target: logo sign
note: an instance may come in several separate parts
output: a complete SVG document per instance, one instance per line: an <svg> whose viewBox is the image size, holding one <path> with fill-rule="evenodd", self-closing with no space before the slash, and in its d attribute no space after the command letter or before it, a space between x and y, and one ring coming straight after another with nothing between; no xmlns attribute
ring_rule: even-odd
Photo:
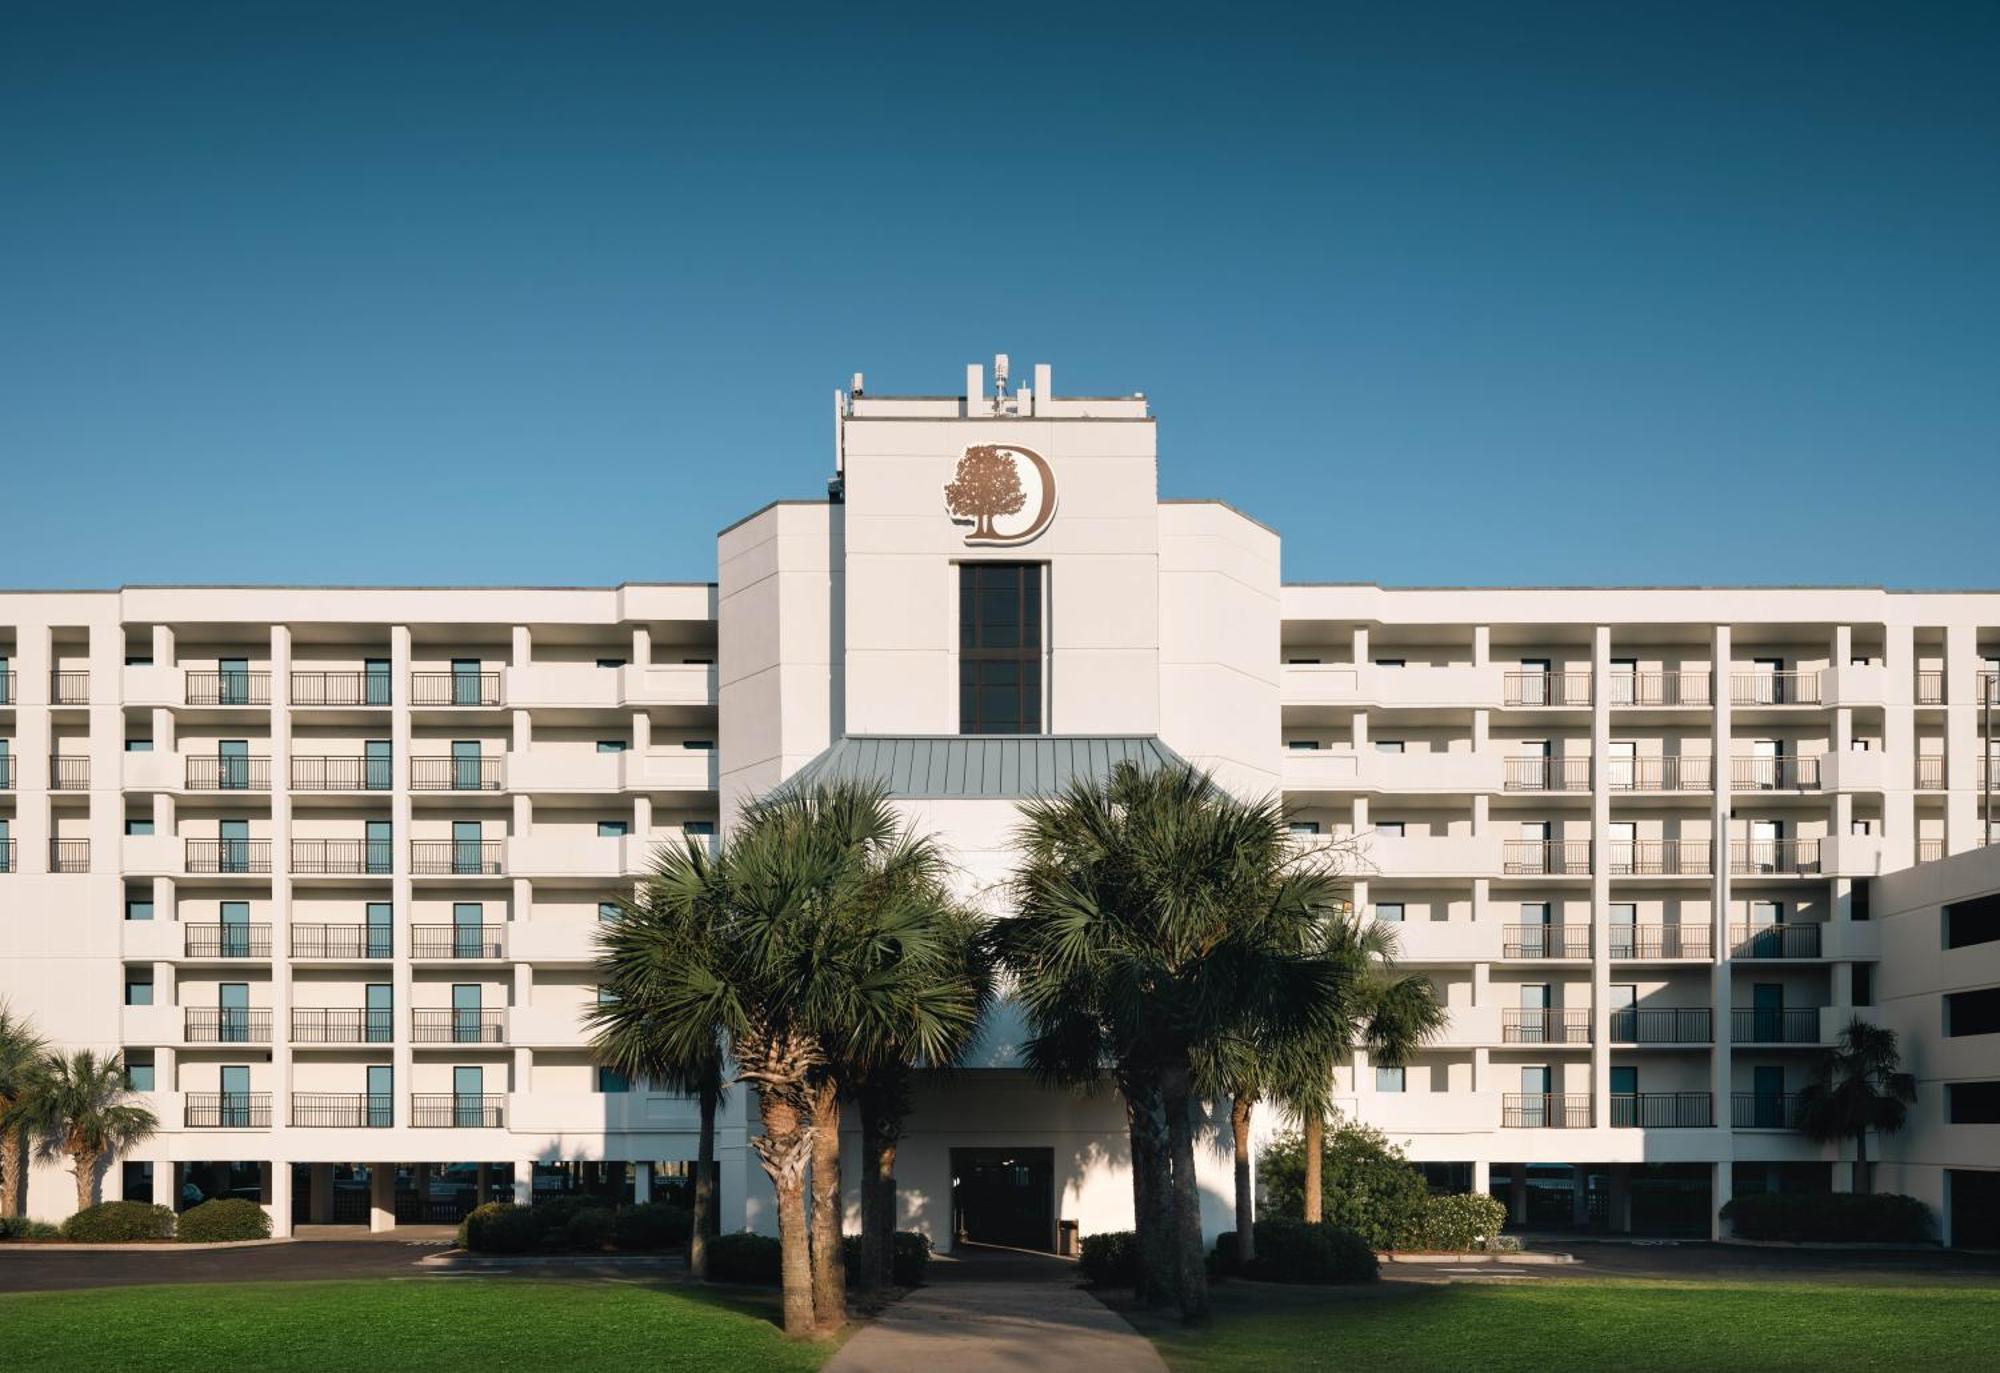
<svg viewBox="0 0 2000 1373"><path fill-rule="evenodd" d="M1024 544L1038 537L1050 524L1056 507L1056 486L1050 466L1043 457L1029 449L1009 444L989 444L969 446L959 458L954 479L944 487L945 504L954 522L973 526L965 537L965 544L979 546L1006 546Z"/></svg>

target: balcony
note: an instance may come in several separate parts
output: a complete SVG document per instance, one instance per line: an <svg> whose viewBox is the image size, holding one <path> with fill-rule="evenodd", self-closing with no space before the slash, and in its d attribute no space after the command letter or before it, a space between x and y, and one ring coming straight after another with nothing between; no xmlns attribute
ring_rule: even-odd
<svg viewBox="0 0 2000 1373"><path fill-rule="evenodd" d="M389 1043L393 1041L393 1013L386 1009L326 1008L294 1008L291 1017L291 1041L296 1044L336 1044Z"/></svg>
<svg viewBox="0 0 2000 1373"><path fill-rule="evenodd" d="M292 844L291 865L294 875L320 876L329 875L356 875L389 876L393 869L393 845L387 840L351 839L293 839Z"/></svg>
<svg viewBox="0 0 2000 1373"><path fill-rule="evenodd" d="M448 840L413 840L410 845L411 873L418 876L500 876L505 870L503 841Z"/></svg>
<svg viewBox="0 0 2000 1373"><path fill-rule="evenodd" d="M1946 704L1945 675L1942 671L1920 671L1916 674L1915 695L1915 704L1922 706L1932 706Z"/></svg>
<svg viewBox="0 0 2000 1373"><path fill-rule="evenodd" d="M440 960L491 960L505 957L505 924L470 925L419 924L411 926L412 958Z"/></svg>
<svg viewBox="0 0 2000 1373"><path fill-rule="evenodd" d="M16 705L15 688L15 674L8 670L0 670L0 706Z"/></svg>
<svg viewBox="0 0 2000 1373"><path fill-rule="evenodd" d="M1609 1031L1611 1041L1618 1044L1677 1045L1704 1045L1712 1042L1712 1012L1708 1007L1660 1008L1625 1007L1613 1010L1610 1017Z"/></svg>
<svg viewBox="0 0 2000 1373"><path fill-rule="evenodd" d="M11 839L0 840L0 874L11 874L17 871L15 841Z"/></svg>
<svg viewBox="0 0 2000 1373"><path fill-rule="evenodd" d="M295 671L290 674L290 704L295 707L346 707L385 708L392 705L392 678L387 671Z"/></svg>
<svg viewBox="0 0 2000 1373"><path fill-rule="evenodd" d="M1663 1129L1676 1128L1708 1128L1713 1126L1712 1094L1707 1092L1671 1092L1667 1093L1619 1093L1610 1096L1610 1124L1615 1128Z"/></svg>
<svg viewBox="0 0 2000 1373"><path fill-rule="evenodd" d="M387 1129L393 1126L393 1105L391 1096L380 1094L295 1093L291 1097L291 1126L298 1128L364 1128Z"/></svg>
<svg viewBox="0 0 2000 1373"><path fill-rule="evenodd" d="M1548 707L1584 708L1592 704L1591 672L1507 672L1503 682L1503 702L1504 706L1525 708Z"/></svg>
<svg viewBox="0 0 2000 1373"><path fill-rule="evenodd" d="M505 1095L413 1094L411 1125L417 1128L500 1128L504 1122Z"/></svg>
<svg viewBox="0 0 2000 1373"><path fill-rule="evenodd" d="M1493 961L1501 956L1501 927L1496 921L1436 920L1378 921L1379 927L1391 935L1395 942L1395 957L1399 962L1411 964L1468 964Z"/></svg>
<svg viewBox="0 0 2000 1373"><path fill-rule="evenodd" d="M1591 841L1514 840L1503 845L1503 872L1507 875L1589 875L1591 871Z"/></svg>
<svg viewBox="0 0 2000 1373"><path fill-rule="evenodd" d="M1705 708L1712 704L1711 675L1707 670L1680 671L1613 672L1608 679L1609 705L1614 708L1637 707L1668 708Z"/></svg>
<svg viewBox="0 0 2000 1373"><path fill-rule="evenodd" d="M1611 758L1607 766L1607 789L1616 792L1659 792L1708 791L1713 785L1712 759L1705 755L1646 755Z"/></svg>
<svg viewBox="0 0 2000 1373"><path fill-rule="evenodd" d="M264 1008L184 1007L184 1040L189 1043L246 1044L267 1044L271 1042L271 1011Z"/></svg>
<svg viewBox="0 0 2000 1373"><path fill-rule="evenodd" d="M270 672L264 671L225 669L221 670L189 670L186 674L185 704L191 706L267 707L270 703Z"/></svg>
<svg viewBox="0 0 2000 1373"><path fill-rule="evenodd" d="M184 957L192 959L268 959L271 954L271 925L226 923L222 924L184 924Z"/></svg>
<svg viewBox="0 0 2000 1373"><path fill-rule="evenodd" d="M1945 758L1941 755L1920 755L1917 760L1916 785L1917 790L1937 791L1946 789L1946 777Z"/></svg>
<svg viewBox="0 0 2000 1373"><path fill-rule="evenodd" d="M1817 670L1803 671L1734 672L1731 679L1732 704L1739 707L1778 706L1817 706L1822 704L1821 675Z"/></svg>
<svg viewBox="0 0 2000 1373"><path fill-rule="evenodd" d="M1771 1093L1737 1092L1731 1094L1731 1124L1735 1129L1799 1130L1799 1095L1795 1093Z"/></svg>
<svg viewBox="0 0 2000 1373"><path fill-rule="evenodd" d="M1819 959L1822 955L1822 922L1797 922L1757 925L1731 925L1732 958L1759 960L1795 959Z"/></svg>
<svg viewBox="0 0 2000 1373"><path fill-rule="evenodd" d="M1614 960L1646 961L1651 960L1706 960L1712 957L1712 928L1705 924L1687 923L1668 925L1630 925L1614 923L1609 927L1609 957Z"/></svg>
<svg viewBox="0 0 2000 1373"><path fill-rule="evenodd" d="M411 706L419 708L442 707L470 708L498 707L502 701L500 672L412 672L411 677Z"/></svg>
<svg viewBox="0 0 2000 1373"><path fill-rule="evenodd" d="M1712 872L1712 846L1708 840L1669 839L1612 843L1610 847L1609 873L1614 876L1705 876Z"/></svg>
<svg viewBox="0 0 2000 1373"><path fill-rule="evenodd" d="M269 758L265 756L219 756L188 755L185 760L185 790L192 791L248 792L267 792L270 788Z"/></svg>
<svg viewBox="0 0 2000 1373"><path fill-rule="evenodd" d="M669 749L665 750L629 751L621 755L623 789L646 790L713 791L718 785L717 753L711 749Z"/></svg>
<svg viewBox="0 0 2000 1373"><path fill-rule="evenodd" d="M1475 753L1468 750L1420 752L1338 749L1287 749L1281 769L1285 788L1292 791L1348 791L1414 793L1482 793L1496 789L1502 781L1501 760L1489 753Z"/></svg>
<svg viewBox="0 0 2000 1373"><path fill-rule="evenodd" d="M291 787L294 791L319 792L390 791L393 780L392 759L385 757L330 756L294 756L291 761Z"/></svg>
<svg viewBox="0 0 2000 1373"><path fill-rule="evenodd" d="M1386 666L1374 664L1322 663L1286 663L1282 669L1282 699L1285 705L1352 706L1392 703L1399 707L1480 708L1495 705L1501 697L1501 676L1498 668L1466 664Z"/></svg>
<svg viewBox="0 0 2000 1373"><path fill-rule="evenodd" d="M16 785L14 759L11 754L0 753L0 790L13 790Z"/></svg>
<svg viewBox="0 0 2000 1373"><path fill-rule="evenodd" d="M1820 843L1819 839L1792 839L1788 840L1768 840L1734 841L1731 845L1731 872L1738 875L1770 875L1815 876L1821 874Z"/></svg>
<svg viewBox="0 0 2000 1373"><path fill-rule="evenodd" d="M1511 792L1588 792L1591 788L1591 760L1587 757L1566 757L1521 756L1505 758L1504 790Z"/></svg>
<svg viewBox="0 0 2000 1373"><path fill-rule="evenodd" d="M1739 1044L1821 1044L1821 1009L1816 1007L1785 1007L1781 1008L1734 1008L1731 1013L1731 1034L1733 1042Z"/></svg>
<svg viewBox="0 0 2000 1373"><path fill-rule="evenodd" d="M1511 1128L1586 1129L1594 1124L1589 1094L1504 1094L1502 1101L1502 1127Z"/></svg>
<svg viewBox="0 0 2000 1373"><path fill-rule="evenodd" d="M393 929L386 925L308 923L291 925L291 958L305 960L365 960L388 959L393 956Z"/></svg>
<svg viewBox="0 0 2000 1373"><path fill-rule="evenodd" d="M1511 924L1503 927L1502 957L1512 959L1588 959L1591 955L1591 928L1588 924Z"/></svg>
<svg viewBox="0 0 2000 1373"><path fill-rule="evenodd" d="M87 705L89 701L89 672L83 671L54 670L50 674L50 704L57 706L78 706Z"/></svg>
<svg viewBox="0 0 2000 1373"><path fill-rule="evenodd" d="M1556 1045L1561 1044L1585 1045L1592 1041L1591 1012L1587 1009L1503 1008L1501 1018L1502 1042L1508 1044Z"/></svg>
<svg viewBox="0 0 2000 1373"><path fill-rule="evenodd" d="M1918 841L1918 862L1927 862L1938 861L1944 857L1944 840L1940 838L1923 838Z"/></svg>
<svg viewBox="0 0 2000 1373"><path fill-rule="evenodd" d="M183 842L185 871L194 874L267 874L271 872L271 841L263 839L188 839Z"/></svg>
<svg viewBox="0 0 2000 1373"><path fill-rule="evenodd" d="M55 839L50 841L49 860L49 872L59 874L74 874L87 873L90 869L90 841L86 839Z"/></svg>
<svg viewBox="0 0 2000 1373"><path fill-rule="evenodd" d="M190 1093L185 1096L184 1127L191 1129L269 1129L271 1122L271 1092L249 1092L245 1093Z"/></svg>
<svg viewBox="0 0 2000 1373"><path fill-rule="evenodd" d="M412 757L410 788L415 791L496 792L503 789L503 757L461 757L440 755Z"/></svg>
<svg viewBox="0 0 2000 1373"><path fill-rule="evenodd" d="M1732 789L1738 791L1790 791L1819 790L1821 785L1821 758L1817 755L1743 755L1731 759Z"/></svg>
<svg viewBox="0 0 2000 1373"><path fill-rule="evenodd" d="M1499 862L1499 843L1492 835L1406 835L1372 832L1361 836L1364 862L1380 874L1397 877L1468 876L1490 875ZM626 872L645 872L650 856L649 843L635 849L627 858Z"/></svg>
<svg viewBox="0 0 2000 1373"><path fill-rule="evenodd" d="M644 666L629 665L620 670L623 703L633 705L713 705L717 699L716 668L713 663L681 663Z"/></svg>
<svg viewBox="0 0 2000 1373"><path fill-rule="evenodd" d="M448 1008L436 1009L418 1009L412 1011L412 1042L418 1044L475 1044L498 1045L506 1041L506 1013L502 1010Z"/></svg>
<svg viewBox="0 0 2000 1373"><path fill-rule="evenodd" d="M90 759L88 755L57 755L49 757L49 789L55 791L84 791L90 788Z"/></svg>

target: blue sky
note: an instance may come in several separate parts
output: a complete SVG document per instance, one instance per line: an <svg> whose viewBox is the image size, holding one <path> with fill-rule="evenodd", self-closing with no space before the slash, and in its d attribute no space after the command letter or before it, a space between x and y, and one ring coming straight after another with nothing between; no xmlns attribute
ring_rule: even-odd
<svg viewBox="0 0 2000 1373"><path fill-rule="evenodd" d="M875 391L945 392L994 351L1053 363L1063 393L1147 391L1161 419L1163 494L1220 497L1283 529L1287 578L1422 583L1839 582L1993 586L2000 401L2000 6L1820 3L1105 7L424 3L0 3L0 586L99 586L130 582L585 583L712 578L714 531L775 496L815 496L831 466L830 393L861 369Z"/></svg>

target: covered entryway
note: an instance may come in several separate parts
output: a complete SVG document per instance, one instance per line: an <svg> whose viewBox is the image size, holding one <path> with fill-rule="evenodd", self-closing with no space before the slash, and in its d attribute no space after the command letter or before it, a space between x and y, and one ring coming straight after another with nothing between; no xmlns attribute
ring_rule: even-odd
<svg viewBox="0 0 2000 1373"><path fill-rule="evenodd" d="M1946 1185L1948 1190L1949 1242L1952 1247L1970 1249L2000 1249L2000 1172L1955 1169L1946 1171Z"/></svg>
<svg viewBox="0 0 2000 1373"><path fill-rule="evenodd" d="M1056 1244L1054 1208L1054 1151L1050 1148L955 1148L950 1151L954 1239L977 1244L1053 1252Z"/></svg>

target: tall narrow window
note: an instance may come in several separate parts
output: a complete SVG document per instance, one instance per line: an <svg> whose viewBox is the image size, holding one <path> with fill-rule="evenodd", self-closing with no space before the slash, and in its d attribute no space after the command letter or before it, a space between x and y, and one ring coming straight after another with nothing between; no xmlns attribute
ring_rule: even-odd
<svg viewBox="0 0 2000 1373"><path fill-rule="evenodd" d="M979 563L959 566L961 734L1038 734L1042 732L1042 569L1039 564Z"/></svg>

